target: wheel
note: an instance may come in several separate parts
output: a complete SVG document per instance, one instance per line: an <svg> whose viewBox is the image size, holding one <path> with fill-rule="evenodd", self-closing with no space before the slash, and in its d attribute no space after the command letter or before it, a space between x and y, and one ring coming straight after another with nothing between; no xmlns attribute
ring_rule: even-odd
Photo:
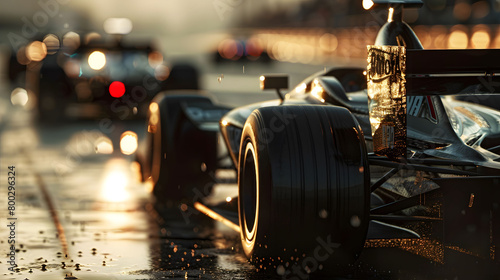
<svg viewBox="0 0 500 280"><path fill-rule="evenodd" d="M158 106L150 112L148 130L150 146L149 151L149 162L151 178L154 184L153 193L159 202L186 199L205 196L209 194L214 183L214 176L217 160L217 133L199 130L186 116L182 107L191 104L213 104L209 98L200 96L169 96L159 95L153 100Z"/></svg>
<svg viewBox="0 0 500 280"><path fill-rule="evenodd" d="M345 265L353 262L361 251L365 241L369 220L369 172L366 148L362 131L356 120L346 108L332 106L309 106L281 106L256 109L246 121L242 134L239 158L238 184L239 190L239 217L241 232L242 247L247 257L256 264L267 264L272 263L285 266L286 262L292 261L307 273L317 272L333 265Z"/></svg>

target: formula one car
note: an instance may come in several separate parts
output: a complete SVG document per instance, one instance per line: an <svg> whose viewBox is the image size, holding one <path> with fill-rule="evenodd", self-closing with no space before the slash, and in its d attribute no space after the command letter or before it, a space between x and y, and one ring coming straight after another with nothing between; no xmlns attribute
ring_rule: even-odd
<svg viewBox="0 0 500 280"><path fill-rule="evenodd" d="M388 5L389 19L379 32L375 44L368 47L368 69L338 68L312 75L284 96L280 92L288 83L287 76L261 76L262 89L276 89L281 99L234 109L219 119L221 131L238 175L238 203L207 205L202 200L193 204L196 209L224 222L240 232L244 254L256 265L277 267L285 277L292 277L292 267L296 266L305 273L335 273L336 269L352 264L361 253L367 240L392 238L407 239L431 238L437 240L445 259L451 251L491 260L499 260L497 248L500 244L500 112L478 105L451 99L447 95L500 93L497 83L485 84L481 80L498 81L500 50L424 50L414 32L402 19L403 7L421 7L421 0L373 0L373 6ZM197 104L198 120L191 113L195 97L165 97L157 100L149 118L150 132L154 151L152 168L156 168L156 187L162 190L161 200L178 191L177 162L189 161L192 154L175 152L175 139L186 139L188 134L182 132L184 125L172 125L184 118L200 133L204 125L213 124L221 110L205 99ZM215 144L195 134L190 141L200 154L216 150ZM216 158L212 155L207 157L214 163Z"/></svg>
<svg viewBox="0 0 500 280"><path fill-rule="evenodd" d="M49 34L40 41L34 41L19 50L16 56L24 55L20 61L28 65L26 73L20 76L26 76L25 84L16 86L24 87L35 94L36 106L38 113L38 119L42 121L59 121L67 119L98 119L107 118L124 120L129 119L146 118L149 104L154 96L162 90L175 88L198 89L198 71L191 66L182 64L174 65L171 69L166 65L163 55L149 43L127 43L124 39L115 37L104 37L94 32L89 33L80 40L80 35L70 31L60 40L55 34ZM16 73L13 69L11 74L14 80Z"/></svg>
<svg viewBox="0 0 500 280"><path fill-rule="evenodd" d="M160 86L162 81L155 78L155 69L153 64L148 62L159 52L153 50L149 45L125 45L119 42L98 41L80 45L70 56L57 53L46 57L40 70L41 76L40 80L38 109L40 118L46 119L73 118L112 118L129 119L141 115L145 118L148 105L154 96L161 90ZM159 63L163 63L163 58Z"/></svg>

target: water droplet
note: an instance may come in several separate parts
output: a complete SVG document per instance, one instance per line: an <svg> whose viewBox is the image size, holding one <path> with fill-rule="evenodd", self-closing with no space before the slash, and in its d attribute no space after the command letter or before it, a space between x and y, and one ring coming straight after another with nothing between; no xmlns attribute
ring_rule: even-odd
<svg viewBox="0 0 500 280"><path fill-rule="evenodd" d="M223 78L224 78L224 74L221 74L217 79L219 83L221 83Z"/></svg>
<svg viewBox="0 0 500 280"><path fill-rule="evenodd" d="M350 221L351 225L352 226L356 228L360 226L361 225L361 221L359 217L356 215L354 215L352 216Z"/></svg>
<svg viewBox="0 0 500 280"><path fill-rule="evenodd" d="M319 211L319 217L325 219L328 217L328 211L325 209L323 209Z"/></svg>

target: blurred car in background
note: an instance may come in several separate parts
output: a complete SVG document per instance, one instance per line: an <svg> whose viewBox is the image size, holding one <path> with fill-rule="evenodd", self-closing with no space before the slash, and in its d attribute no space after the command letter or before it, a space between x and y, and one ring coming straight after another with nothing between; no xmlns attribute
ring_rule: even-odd
<svg viewBox="0 0 500 280"><path fill-rule="evenodd" d="M40 119L51 119L63 117L78 118L100 118L107 117L111 118L128 119L144 116L150 101L162 89L162 84L168 77L168 69L163 62L163 56L149 44L126 44L118 40L97 40L82 44L71 54L58 52L46 56L40 69L40 74L37 105Z"/></svg>
<svg viewBox="0 0 500 280"><path fill-rule="evenodd" d="M13 52L9 64L9 76L16 92L23 88L33 106L38 112L38 120L51 122L66 119L98 119L107 118L124 120L129 119L146 118L149 104L155 95L163 90L183 88L198 89L198 71L193 67L185 64L168 67L161 52L156 49L150 42L126 42L122 36L104 36L94 32L83 35L68 31L60 40L56 34L48 34L40 40L35 40Z"/></svg>

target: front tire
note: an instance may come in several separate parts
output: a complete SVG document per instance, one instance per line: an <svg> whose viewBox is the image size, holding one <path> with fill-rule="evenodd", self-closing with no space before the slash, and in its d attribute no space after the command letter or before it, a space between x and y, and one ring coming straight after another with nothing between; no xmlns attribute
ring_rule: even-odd
<svg viewBox="0 0 500 280"><path fill-rule="evenodd" d="M271 264L285 266L291 260L299 264L308 273L318 272L321 268L350 264L357 258L364 244L369 220L369 173L364 136L356 120L347 109L333 106L278 106L257 109L251 115L244 126L240 148L238 184L239 188L239 216L242 246L246 256L256 264L266 265Z"/></svg>

